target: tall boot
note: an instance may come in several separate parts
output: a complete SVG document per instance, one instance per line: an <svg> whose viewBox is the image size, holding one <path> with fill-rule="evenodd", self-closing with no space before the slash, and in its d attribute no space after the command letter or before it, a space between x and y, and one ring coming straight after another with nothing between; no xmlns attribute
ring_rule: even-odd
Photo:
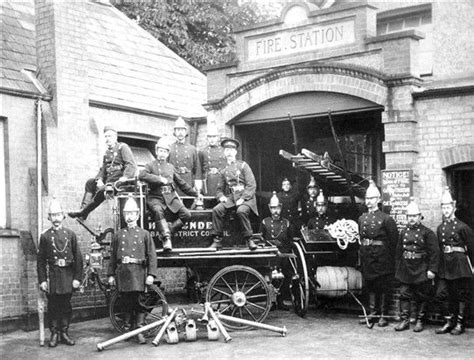
<svg viewBox="0 0 474 360"><path fill-rule="evenodd" d="M163 251L168 252L172 250L172 248L171 233L167 222L166 219L159 219L155 220L155 221L161 234L162 240Z"/></svg>
<svg viewBox="0 0 474 360"><path fill-rule="evenodd" d="M50 347L56 347L58 344L59 336L58 329L59 325L57 320L56 319L52 319L50 323L50 330L51 334L50 339L48 345Z"/></svg>
<svg viewBox="0 0 474 360"><path fill-rule="evenodd" d="M216 235L216 236L213 237L213 241L209 248L216 248L214 249L218 250L222 249L222 237Z"/></svg>
<svg viewBox="0 0 474 360"><path fill-rule="evenodd" d="M377 312L376 311L376 297L375 293L371 292L369 294L369 308L368 321L371 323L375 323L376 321ZM359 322L361 324L366 324L366 323L365 319L360 319Z"/></svg>
<svg viewBox="0 0 474 360"><path fill-rule="evenodd" d="M253 239L251 237L247 237L246 240L247 245L250 250L253 251L257 249L258 247L255 243Z"/></svg>
<svg viewBox="0 0 474 360"><path fill-rule="evenodd" d="M386 327L388 324L388 322L387 319L383 316L387 314L387 307L386 300L387 302L386 294L382 293L380 301L380 316L379 320L377 324L378 327Z"/></svg>
<svg viewBox="0 0 474 360"><path fill-rule="evenodd" d="M464 316L466 304L465 302L459 302L459 310L455 327L450 331L451 335L460 335L465 332L464 331Z"/></svg>
<svg viewBox="0 0 474 360"><path fill-rule="evenodd" d="M60 333L60 337L61 343L71 346L75 345L75 341L69 336L68 331L69 326L70 322L70 316L66 315L62 317L61 322Z"/></svg>
<svg viewBox="0 0 474 360"><path fill-rule="evenodd" d="M425 314L426 303L424 302L422 302L418 307L418 312L417 314L415 326L413 330L415 332L420 332L424 330L424 326Z"/></svg>
<svg viewBox="0 0 474 360"><path fill-rule="evenodd" d="M450 313L446 318L446 321L444 325L442 327L435 330L435 334L444 334L448 333L453 329L455 325L454 314Z"/></svg>
<svg viewBox="0 0 474 360"><path fill-rule="evenodd" d="M136 314L136 320L137 328L143 327L145 324L145 314L140 312ZM139 345L140 344L146 344L146 339L143 333L139 333L136 338Z"/></svg>
<svg viewBox="0 0 474 360"><path fill-rule="evenodd" d="M80 220L85 221L90 213L97 208L100 204L101 203L94 201L96 200L93 200L83 208L81 210L77 211L69 212L68 215L72 218L78 218L78 220Z"/></svg>
<svg viewBox="0 0 474 360"><path fill-rule="evenodd" d="M92 200L94 195L93 193L86 191L84 194L83 198L81 202L81 209L85 208Z"/></svg>
<svg viewBox="0 0 474 360"><path fill-rule="evenodd" d="M181 219L178 218L178 219L172 222L173 223L168 223L170 232L172 234L174 234L181 229L184 225L184 224Z"/></svg>
<svg viewBox="0 0 474 360"><path fill-rule="evenodd" d="M410 325L410 301L408 300L401 300L400 303L400 307L401 311L400 315L401 319L400 323L395 327L395 331L403 331L409 329Z"/></svg>

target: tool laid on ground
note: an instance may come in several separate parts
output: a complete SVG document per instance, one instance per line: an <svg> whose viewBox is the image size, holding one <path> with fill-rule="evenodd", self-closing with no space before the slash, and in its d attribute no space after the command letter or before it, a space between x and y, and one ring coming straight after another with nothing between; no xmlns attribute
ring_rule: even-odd
<svg viewBox="0 0 474 360"><path fill-rule="evenodd" d="M157 321L135 329L126 333L109 340L97 344L97 347L98 351L101 351L107 347L114 344L128 339L141 333L149 330L159 326L165 323L170 317L171 316L169 316Z"/></svg>

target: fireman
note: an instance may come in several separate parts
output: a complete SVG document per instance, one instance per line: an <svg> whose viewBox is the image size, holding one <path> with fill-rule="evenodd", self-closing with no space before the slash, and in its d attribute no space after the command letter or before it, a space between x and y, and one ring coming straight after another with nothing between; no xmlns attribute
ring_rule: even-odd
<svg viewBox="0 0 474 360"><path fill-rule="evenodd" d="M114 235L111 246L111 255L107 273L109 277L108 281L111 286L116 284L121 297L122 303L126 312L124 316L124 322L126 330L131 329L131 322L134 320L137 327L141 327L145 325L145 321L146 309L141 306L139 300L139 296L144 293L147 285L152 285L157 274L157 264L155 246L152 238L149 232L137 226L137 221L139 217L139 209L136 202L133 198L128 198L123 209L123 215L128 227L119 230ZM146 340L142 333L137 335L137 340L139 344L145 344Z"/></svg>
<svg viewBox="0 0 474 360"><path fill-rule="evenodd" d="M437 293L436 295L438 302L442 304L443 311L448 314L446 322L443 327L436 330L436 334L444 334L449 332L453 335L461 335L464 331L464 319L467 303L472 300L470 289L470 282L473 276L474 250L474 235L472 229L467 225L455 217L454 213L456 209L455 203L447 186L442 196L441 206L443 221L437 228L437 232L441 256L439 272L440 280L437 287Z"/></svg>
<svg viewBox="0 0 474 360"><path fill-rule="evenodd" d="M423 323L425 316L425 311L426 303L431 294L433 286L432 284L438 271L439 261L439 249L437 237L433 231L421 224L422 216L419 208L413 198L406 208L408 222L407 226L401 231L396 250L396 269L395 278L401 282L400 291L400 299L401 321L395 328L396 331L401 331L409 329L410 325L409 314L410 316L410 304L413 299L416 304L417 310L416 323L413 332L421 332L423 329Z"/></svg>
<svg viewBox="0 0 474 360"><path fill-rule="evenodd" d="M56 347L59 341L67 345L75 345L74 340L68 335L68 330L72 314L71 298L74 290L79 288L82 277L82 268L83 266L82 257L76 236L74 232L62 226L62 223L65 217L61 206L57 200L53 199L49 205L48 218L52 225L52 227L42 233L39 241L37 261L37 266L38 278L41 290L47 293L48 305L48 317L51 336L49 343L49 347Z"/></svg>
<svg viewBox="0 0 474 360"><path fill-rule="evenodd" d="M380 201L381 195L373 180L370 180L369 186L366 192L365 201L368 211L360 216L358 222L360 237L360 255L364 285L369 295L369 306L370 312L369 316L372 322L379 316L378 327L386 327L388 323L384 315L386 315L388 298L391 292L391 282L394 271L394 255L395 249L398 239L398 233L397 226L394 220L388 215L379 210L378 205Z"/></svg>

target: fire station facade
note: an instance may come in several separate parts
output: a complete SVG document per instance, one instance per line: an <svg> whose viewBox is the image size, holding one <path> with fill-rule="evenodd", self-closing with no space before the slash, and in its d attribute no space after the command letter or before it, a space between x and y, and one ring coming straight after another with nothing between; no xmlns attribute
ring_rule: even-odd
<svg viewBox="0 0 474 360"><path fill-rule="evenodd" d="M242 158L250 164L257 178L258 188L262 193L279 189L283 177L293 177L295 171L288 162L277 155L280 149L295 153L289 113L294 121L299 149L304 148L321 155L327 152L335 164L342 164L328 119L329 111L334 121L334 129L347 161L348 170L367 178L372 177L380 187L383 170L411 170L411 191L419 203L427 226L434 228L441 222L440 199L444 186L451 185L464 221L473 227L474 181L474 80L472 66L472 6L469 2L397 3L397 7L381 4L322 1L320 6L306 3L291 3L284 8L278 20L236 31L237 58L234 62L212 67L207 70L208 92L208 123L215 123L225 134L235 136L242 141Z"/></svg>

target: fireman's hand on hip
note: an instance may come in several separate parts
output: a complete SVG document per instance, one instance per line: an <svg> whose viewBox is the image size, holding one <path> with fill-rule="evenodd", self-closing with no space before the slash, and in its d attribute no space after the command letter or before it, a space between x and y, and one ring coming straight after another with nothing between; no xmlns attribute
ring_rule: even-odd
<svg viewBox="0 0 474 360"><path fill-rule="evenodd" d="M98 179L96 182L97 187L100 188L104 186L105 185L102 179Z"/></svg>
<svg viewBox="0 0 474 360"><path fill-rule="evenodd" d="M239 206L243 204L244 203L244 199L241 198L236 201L236 206Z"/></svg>
<svg viewBox="0 0 474 360"><path fill-rule="evenodd" d="M40 288L43 292L47 292L48 290L48 285L46 281L43 282L39 284Z"/></svg>
<svg viewBox="0 0 474 360"><path fill-rule="evenodd" d="M115 280L114 276L109 276L108 281L109 285L114 286L115 284Z"/></svg>
<svg viewBox="0 0 474 360"><path fill-rule="evenodd" d="M433 271L428 270L427 273L428 280L429 279L435 279L435 273L431 272Z"/></svg>
<svg viewBox="0 0 474 360"><path fill-rule="evenodd" d="M154 277L152 275L148 275L146 278L145 284L148 285L152 285L154 281Z"/></svg>
<svg viewBox="0 0 474 360"><path fill-rule="evenodd" d="M227 201L227 197L225 196L221 196L219 199L220 202L223 203Z"/></svg>
<svg viewBox="0 0 474 360"><path fill-rule="evenodd" d="M72 285L74 289L75 289L79 288L80 284L80 281L75 279L72 281Z"/></svg>

